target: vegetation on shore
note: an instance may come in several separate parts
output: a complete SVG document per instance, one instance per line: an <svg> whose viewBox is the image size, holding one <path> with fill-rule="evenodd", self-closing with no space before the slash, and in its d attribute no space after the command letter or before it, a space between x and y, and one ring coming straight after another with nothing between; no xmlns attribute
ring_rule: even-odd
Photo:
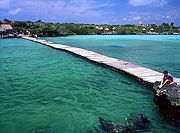
<svg viewBox="0 0 180 133"><path fill-rule="evenodd" d="M140 24L134 25L136 24L118 25L109 25L105 24L101 25L91 24L84 24L64 23L55 23L43 22L39 20L35 22L29 21L11 21L7 19L2 20L4 21L0 21L0 24L10 24L13 28L13 33L20 33L28 31L30 31L31 34L35 34L39 36L56 36L75 35L91 35L98 34L96 35L105 34L179 34L180 32L180 27L178 27L174 26L174 23L169 23L171 24L166 23L162 23L161 25L152 24L148 24L144 25L145 24Z"/></svg>

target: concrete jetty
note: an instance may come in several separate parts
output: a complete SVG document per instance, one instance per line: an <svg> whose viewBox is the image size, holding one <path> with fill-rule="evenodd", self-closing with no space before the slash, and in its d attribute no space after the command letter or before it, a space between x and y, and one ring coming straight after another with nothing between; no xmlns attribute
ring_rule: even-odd
<svg viewBox="0 0 180 133"><path fill-rule="evenodd" d="M54 43L49 41L44 40L30 37L23 37L21 38L26 39L35 42L40 43L47 46L51 47L55 49L66 51L73 54L86 59L93 62L104 65L113 69L117 71L122 72L131 76L132 77L145 84L153 85L155 81L161 81L163 77L163 74L160 72L153 70L149 68L145 67L135 64L125 61L110 57L104 55L91 51L80 48L73 47L65 45L59 44ZM178 84L180 84L180 78L174 78L174 81Z"/></svg>

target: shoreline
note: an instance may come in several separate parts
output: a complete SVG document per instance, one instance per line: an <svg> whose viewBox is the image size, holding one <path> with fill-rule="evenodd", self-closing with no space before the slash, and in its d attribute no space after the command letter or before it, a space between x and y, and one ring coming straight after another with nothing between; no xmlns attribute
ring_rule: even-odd
<svg viewBox="0 0 180 133"><path fill-rule="evenodd" d="M116 34L110 35L112 34L108 35L110 34L93 34L95 35L89 34L83 34L81 35L67 35L53 36L37 36L40 37L59 37L74 36L120 36L120 35L124 36L128 35L126 36L132 36L130 35L135 36L137 35L138 37L139 35L146 36L161 36L165 35L170 36L180 36L180 34ZM10 36L6 36L4 37L0 37L0 39L5 39L16 38L29 37L33 37L31 36L15 36L17 37Z"/></svg>

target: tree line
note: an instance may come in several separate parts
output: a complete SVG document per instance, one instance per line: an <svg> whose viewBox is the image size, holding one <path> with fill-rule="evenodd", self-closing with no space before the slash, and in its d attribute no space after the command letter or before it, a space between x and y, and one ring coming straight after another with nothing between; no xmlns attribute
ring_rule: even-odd
<svg viewBox="0 0 180 133"><path fill-rule="evenodd" d="M160 33L168 34L179 33L180 31L179 32L180 27L178 27L174 26L174 23L169 23L171 24L165 23L160 24L162 25L151 24L145 25L141 24L137 25L132 24L124 25L109 25L105 24L101 25L91 24L84 24L64 23L58 23L42 22L41 20L35 21L37 22L27 21L11 21L7 19L2 20L4 21L0 21L0 24L10 24L13 28L13 32L16 33L20 33L28 31L30 31L31 34L36 34L36 35L44 37L49 36L56 36L75 35L81 35L98 34L96 35L105 34L140 34L155 33L162 34Z"/></svg>

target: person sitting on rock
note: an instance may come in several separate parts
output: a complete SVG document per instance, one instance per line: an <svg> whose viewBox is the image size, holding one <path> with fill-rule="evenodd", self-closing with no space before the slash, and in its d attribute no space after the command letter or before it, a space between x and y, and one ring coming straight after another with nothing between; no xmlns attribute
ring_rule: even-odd
<svg viewBox="0 0 180 133"><path fill-rule="evenodd" d="M166 69L163 73L164 75L163 80L162 80L160 85L159 86L160 90L164 85L173 83L173 77Z"/></svg>

